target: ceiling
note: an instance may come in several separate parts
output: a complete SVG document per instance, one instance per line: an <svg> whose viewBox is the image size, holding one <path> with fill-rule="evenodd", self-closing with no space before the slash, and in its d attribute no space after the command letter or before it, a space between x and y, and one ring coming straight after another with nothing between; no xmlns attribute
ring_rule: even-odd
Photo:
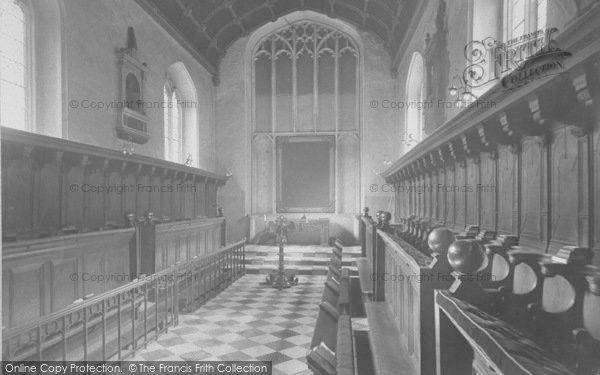
<svg viewBox="0 0 600 375"><path fill-rule="evenodd" d="M417 0L137 0L148 12L190 49L200 61L211 73L216 74L219 62L229 46L239 38L247 35L261 26L289 13L299 10L311 10L346 21L363 30L371 31L380 38L393 60L397 54L418 2Z"/></svg>

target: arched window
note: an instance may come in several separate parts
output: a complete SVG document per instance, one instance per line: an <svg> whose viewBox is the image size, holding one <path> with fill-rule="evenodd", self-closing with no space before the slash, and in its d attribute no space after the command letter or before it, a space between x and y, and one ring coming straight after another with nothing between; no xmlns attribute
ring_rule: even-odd
<svg viewBox="0 0 600 375"><path fill-rule="evenodd" d="M164 114L165 148L165 159L174 162L182 162L183 153L182 150L182 141L181 136L183 132L183 119L181 115L181 102L177 93L177 89L171 80L168 80L164 87Z"/></svg>
<svg viewBox="0 0 600 375"><path fill-rule="evenodd" d="M32 130L31 112L31 81L30 77L31 71L31 53L30 32L31 22L28 10L22 2L15 0L0 0L0 125L23 130Z"/></svg>
<svg viewBox="0 0 600 375"><path fill-rule="evenodd" d="M409 150L422 140L423 136L424 118L423 108L422 104L424 99L424 61L421 53L415 52L412 57L411 63L409 68L406 89L406 98L405 125L403 137L403 142L405 145L405 151Z"/></svg>
<svg viewBox="0 0 600 375"><path fill-rule="evenodd" d="M545 29L547 16L547 0L505 0L505 13L506 17L505 36L506 40L510 40L540 30Z"/></svg>
<svg viewBox="0 0 600 375"><path fill-rule="evenodd" d="M199 154L199 131L197 97L196 89L193 81L188 71L182 62L177 62L170 65L166 73L167 80L164 89L164 126L165 148L165 159L177 163L184 163L189 166L200 167Z"/></svg>

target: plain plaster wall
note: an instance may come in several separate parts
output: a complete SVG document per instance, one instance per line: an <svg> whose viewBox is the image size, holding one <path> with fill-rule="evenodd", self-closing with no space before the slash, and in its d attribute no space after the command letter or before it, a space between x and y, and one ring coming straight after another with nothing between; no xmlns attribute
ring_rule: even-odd
<svg viewBox="0 0 600 375"><path fill-rule="evenodd" d="M214 91L211 76L191 55L138 5L133 1L105 0L84 1L76 0L65 0L65 47L67 51L67 89L66 102L67 110L66 123L63 138L113 149L120 149L124 142L116 136L115 128L119 119L119 111L115 109L81 109L83 100L111 103L120 100L120 70L118 50L126 46L128 26L134 27L138 48L137 56L139 60L146 63L148 68L144 91L144 102L161 104L163 100L163 87L168 67L177 62L183 62L191 77L197 92L197 117L199 153L198 167L210 170L215 169L215 142L213 100ZM163 111L158 104L145 110L149 118L148 129L150 140L144 145L134 144L135 153L162 159L164 155ZM75 109L73 103L77 103L80 107Z"/></svg>

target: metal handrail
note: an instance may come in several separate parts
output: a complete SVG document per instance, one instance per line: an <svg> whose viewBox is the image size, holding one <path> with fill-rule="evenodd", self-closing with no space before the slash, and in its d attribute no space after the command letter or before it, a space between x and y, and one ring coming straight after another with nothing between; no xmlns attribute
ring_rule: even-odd
<svg viewBox="0 0 600 375"><path fill-rule="evenodd" d="M56 359L62 352L62 360L72 360L67 356L83 349L83 355L76 359L88 360L89 349L100 344L99 340L101 335L102 353L102 361L116 355L120 360L125 350L127 354L135 354L140 339L145 347L148 342L148 333L154 331L156 339L160 332L168 331L168 327L177 325L180 303L183 299L185 307L189 309L196 299L195 292L200 292L198 299L203 296L203 302L227 284L232 282L245 272L244 259L245 239L227 246L213 253L194 258L184 263L178 263L145 278L136 280L78 303L73 304L23 325L4 329L3 334L3 356L4 360L44 359L44 351L50 350L52 359ZM108 324L113 335L112 339L117 341L116 353L107 353ZM79 340L69 350L70 340ZM140 313L143 314L143 322L138 322ZM124 334L129 336L124 344L123 339ZM62 342L62 350L55 348ZM97 331L101 325L102 333ZM143 323L143 329L138 325ZM123 315L127 316L123 322Z"/></svg>

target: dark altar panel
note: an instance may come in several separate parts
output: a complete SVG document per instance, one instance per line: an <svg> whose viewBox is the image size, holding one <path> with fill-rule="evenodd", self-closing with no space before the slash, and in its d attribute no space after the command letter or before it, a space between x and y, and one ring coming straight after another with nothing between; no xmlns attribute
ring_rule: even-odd
<svg viewBox="0 0 600 375"><path fill-rule="evenodd" d="M334 212L335 207L334 202L335 181L334 176L334 136L304 137L294 136L296 137L277 137L277 212Z"/></svg>

